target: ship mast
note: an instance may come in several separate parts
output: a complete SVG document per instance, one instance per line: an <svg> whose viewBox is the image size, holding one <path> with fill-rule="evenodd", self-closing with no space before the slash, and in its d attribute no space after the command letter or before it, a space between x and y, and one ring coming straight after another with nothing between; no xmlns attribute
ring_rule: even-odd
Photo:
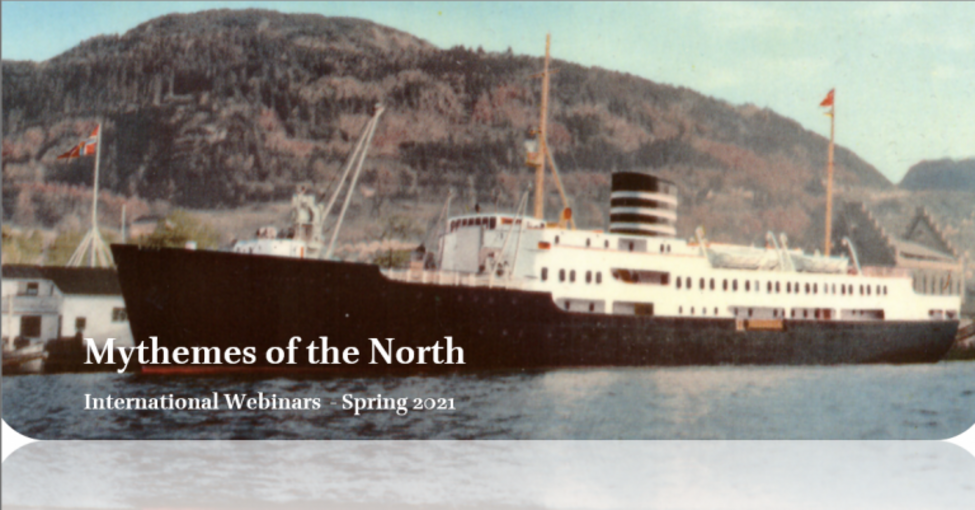
<svg viewBox="0 0 975 510"><path fill-rule="evenodd" d="M833 190L834 156L835 116L835 106L834 97L835 89L832 89L821 103L820 106L831 108L826 114L830 117L830 138L828 148L827 177L826 216L825 220L825 232L824 255L830 257L831 245L832 194Z"/></svg>
<svg viewBox="0 0 975 510"><path fill-rule="evenodd" d="M542 75L542 91L539 128L539 137L542 143L540 149L547 152L547 114L549 94L550 72L549 73L551 35L547 33L546 40L544 67ZM544 191L545 155L543 152L537 163L535 184L534 217L537 219L544 220Z"/></svg>

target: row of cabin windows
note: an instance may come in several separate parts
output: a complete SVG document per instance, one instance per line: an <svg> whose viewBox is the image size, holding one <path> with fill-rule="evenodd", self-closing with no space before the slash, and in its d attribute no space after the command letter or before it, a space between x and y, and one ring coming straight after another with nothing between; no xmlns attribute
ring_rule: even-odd
<svg viewBox="0 0 975 510"><path fill-rule="evenodd" d="M592 284L594 279L596 284L602 284L602 273L598 271L594 273L591 271L586 271L585 276L585 283ZM566 269L560 269L558 274L559 282L563 284L566 280ZM576 271L571 269L568 273L568 279L569 283L575 283L576 279ZM547 281L548 277L548 267L543 267L541 271L541 281Z"/></svg>
<svg viewBox="0 0 975 510"><path fill-rule="evenodd" d="M820 289L818 283L806 283L802 285L798 282L785 282L785 293L793 293L818 294ZM869 296L874 294L879 295L887 295L887 285L877 285L873 287L869 285L859 285L859 294ZM685 288L689 290L693 290L693 282L691 277L677 277L674 282L677 289ZM761 286L759 281L755 280L753 285L751 280L744 280L743 287L745 292L761 292ZM782 289L781 282L766 281L766 293L780 293ZM698 284L699 289L715 290L716 286L715 278L711 278L706 284L705 278L700 278ZM856 285L839 284L839 295L854 295ZM837 284L823 284L822 289L824 294L837 294ZM731 282L731 291L739 291L739 281L734 278ZM722 291L729 291L729 280L725 278L722 282Z"/></svg>
<svg viewBox="0 0 975 510"><path fill-rule="evenodd" d="M646 251L646 242L640 243L633 241L622 240L620 243L620 250L625 249L629 251ZM660 253L670 253L670 244L660 244ZM586 237L586 248L592 248L592 239ZM551 244L558 244L562 237L556 235ZM603 242L603 248L609 249L609 239L605 239Z"/></svg>
<svg viewBox="0 0 975 510"><path fill-rule="evenodd" d="M645 247L639 246L633 241L624 242L621 244L621 248L626 247L630 252L637 251L643 251ZM659 244L659 253L671 253L671 245L667 244ZM554 236L553 244L557 245L560 244L560 236ZM587 237L585 247L589 248L592 247L591 239ZM608 239L604 241L603 248L608 249L610 245L610 241Z"/></svg>
<svg viewBox="0 0 975 510"><path fill-rule="evenodd" d="M701 310L701 315L708 315L708 308L703 306L699 309ZM692 306L689 308L690 312L689 311L690 315L694 315L696 308ZM717 307L714 307L713 311L713 315L716 316L720 313ZM679 310L679 314L684 314L684 307L680 305Z"/></svg>
<svg viewBox="0 0 975 510"><path fill-rule="evenodd" d="M468 218L455 220L451 222L450 231L453 232L458 228L470 226L483 226L487 229L492 230L496 228L497 224L497 217L479 217L477 218ZM518 219L514 220L514 224L520 224L522 220Z"/></svg>
<svg viewBox="0 0 975 510"><path fill-rule="evenodd" d="M781 319L785 317L784 309L772 309L772 317ZM754 308L747 308L747 317L753 317L754 313ZM708 315L708 308L703 306L699 309L701 310L701 315ZM739 308L736 307L732 309L732 314L739 317ZM715 306L713 309L713 315L715 316L719 315L719 309ZM693 306L689 308L689 314L694 315L696 310ZM680 306L678 311L679 315L684 313L684 307ZM742 314L744 316L745 310L741 308ZM795 311L793 311L793 316L795 316Z"/></svg>
<svg viewBox="0 0 975 510"><path fill-rule="evenodd" d="M590 238L587 238L586 241L585 247L589 248L592 247L592 243ZM560 242L560 236L555 236L553 244L558 245ZM609 249L609 240L607 239L608 240L604 240L604 244L603 248Z"/></svg>

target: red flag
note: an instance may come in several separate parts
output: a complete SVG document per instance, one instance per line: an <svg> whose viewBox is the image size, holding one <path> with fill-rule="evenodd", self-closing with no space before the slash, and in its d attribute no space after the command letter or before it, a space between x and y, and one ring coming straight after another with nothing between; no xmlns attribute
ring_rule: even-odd
<svg viewBox="0 0 975 510"><path fill-rule="evenodd" d="M834 95L835 89L831 89L828 93L826 97L820 104L821 107L832 107L834 103Z"/></svg>
<svg viewBox="0 0 975 510"><path fill-rule="evenodd" d="M99 128L97 125L96 127L88 138L80 143L69 151L57 157L57 159L68 159L93 155L96 153Z"/></svg>

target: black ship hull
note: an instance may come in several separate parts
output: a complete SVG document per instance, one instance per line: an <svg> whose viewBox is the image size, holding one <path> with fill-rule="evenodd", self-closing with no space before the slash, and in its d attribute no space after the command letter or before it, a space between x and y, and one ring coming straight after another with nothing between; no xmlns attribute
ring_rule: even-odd
<svg viewBox="0 0 975 510"><path fill-rule="evenodd" d="M113 252L135 342L147 342L153 336L165 347L256 347L257 359L253 365L150 365L142 371L186 373L283 371L365 375L456 371L541 369L553 367L751 364L789 364L919 363L939 361L951 347L958 325L957 321L783 321L774 329L751 328L736 319L648 317L566 312L557 308L549 294L496 288L418 284L387 280L373 265L172 249L150 249L115 244ZM384 346L420 348L445 343L445 336L463 350L463 363L433 364L428 350L427 364L388 362L374 356L373 337ZM356 363L309 364L304 348L326 336L330 347L356 347L360 353ZM294 364L269 364L264 357L269 347L285 347L295 335L303 339Z"/></svg>

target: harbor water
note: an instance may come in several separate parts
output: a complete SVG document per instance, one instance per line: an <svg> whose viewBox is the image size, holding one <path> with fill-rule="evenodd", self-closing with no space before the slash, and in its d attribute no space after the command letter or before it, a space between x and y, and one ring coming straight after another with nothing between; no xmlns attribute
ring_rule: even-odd
<svg viewBox="0 0 975 510"><path fill-rule="evenodd" d="M655 368L606 368L379 378L279 378L155 377L113 373L3 376L3 418L18 432L36 439L945 439L963 432L975 424L975 362L942 362L930 365L806 366L735 366ZM85 409L110 396L114 399L155 399L160 406L191 402L216 402L215 409ZM253 409L228 409L231 399L251 399ZM364 404L372 397L373 409L354 410L353 403ZM301 406L317 400L317 408Z"/></svg>

